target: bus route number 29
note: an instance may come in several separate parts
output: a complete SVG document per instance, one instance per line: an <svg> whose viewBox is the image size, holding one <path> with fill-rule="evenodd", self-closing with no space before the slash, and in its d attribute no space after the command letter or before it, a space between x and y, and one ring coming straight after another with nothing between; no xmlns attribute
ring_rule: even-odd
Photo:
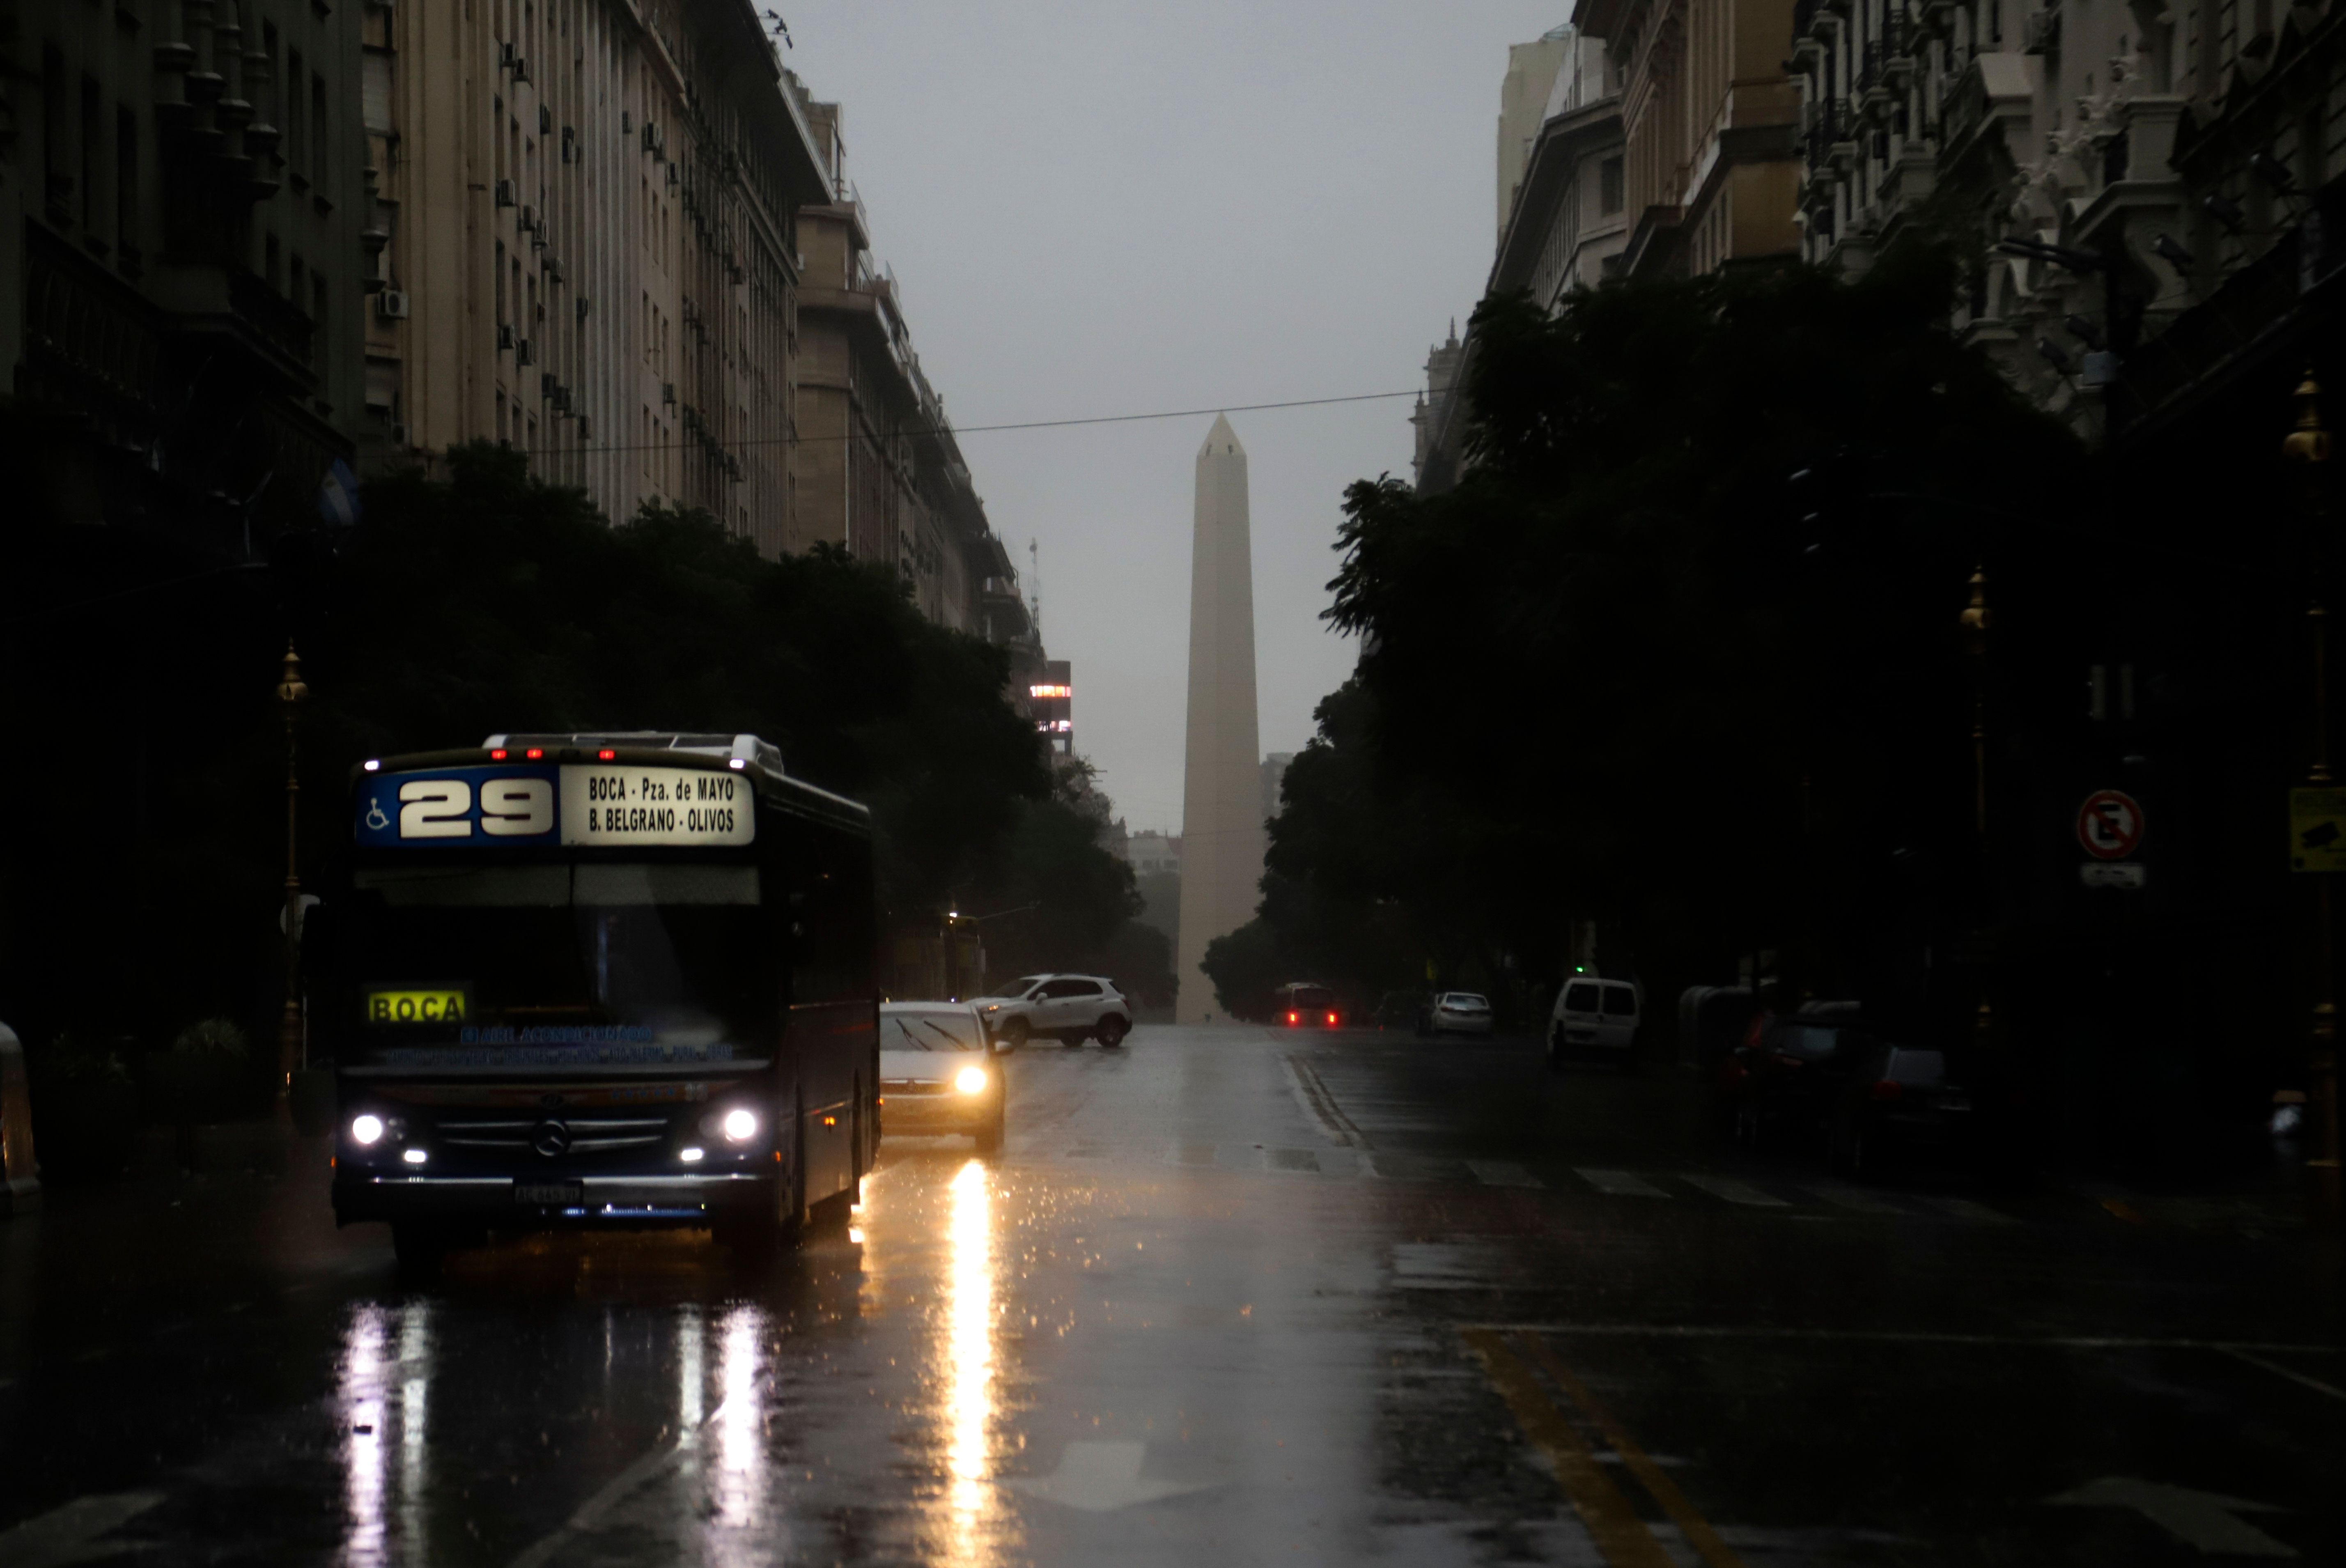
<svg viewBox="0 0 2346 1568"><path fill-rule="evenodd" d="M555 822L554 787L549 779L525 778L486 779L477 789L465 779L413 779L400 784L399 835L402 840L470 839L477 820L479 832L489 837L540 836L551 830Z"/></svg>

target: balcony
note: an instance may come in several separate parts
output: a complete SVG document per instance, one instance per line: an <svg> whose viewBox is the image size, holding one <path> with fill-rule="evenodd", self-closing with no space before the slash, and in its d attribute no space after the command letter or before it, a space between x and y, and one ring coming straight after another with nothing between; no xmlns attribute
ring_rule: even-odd
<svg viewBox="0 0 2346 1568"><path fill-rule="evenodd" d="M232 271L227 274L229 307L235 319L295 363L305 365L311 363L314 324L304 311L286 300L258 277L247 272Z"/></svg>

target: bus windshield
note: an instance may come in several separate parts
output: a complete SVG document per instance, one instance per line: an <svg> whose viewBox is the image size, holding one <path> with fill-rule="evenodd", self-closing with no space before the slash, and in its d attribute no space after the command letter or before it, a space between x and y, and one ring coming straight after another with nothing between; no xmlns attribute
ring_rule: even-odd
<svg viewBox="0 0 2346 1568"><path fill-rule="evenodd" d="M560 863L368 868L356 871L342 967L355 988L365 1043L376 1047L415 1043L550 1043L598 1040L676 1045L762 1044L776 996L756 867L749 865Z"/></svg>

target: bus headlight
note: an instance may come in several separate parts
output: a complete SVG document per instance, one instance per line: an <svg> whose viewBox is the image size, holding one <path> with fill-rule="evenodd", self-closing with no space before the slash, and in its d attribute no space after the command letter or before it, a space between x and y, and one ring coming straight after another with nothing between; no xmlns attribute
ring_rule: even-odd
<svg viewBox="0 0 2346 1568"><path fill-rule="evenodd" d="M382 1139L386 1130L383 1121L372 1114L362 1114L352 1120L349 1130L352 1142L362 1146L372 1145Z"/></svg>
<svg viewBox="0 0 2346 1568"><path fill-rule="evenodd" d="M755 1113L746 1108L737 1107L725 1113L720 1123L721 1131L729 1141L736 1144L744 1143L755 1136L759 1129L759 1119Z"/></svg>
<svg viewBox="0 0 2346 1568"><path fill-rule="evenodd" d="M986 1074L980 1069L973 1066L961 1069L954 1079L956 1088L964 1095L974 1095L982 1093L987 1085Z"/></svg>

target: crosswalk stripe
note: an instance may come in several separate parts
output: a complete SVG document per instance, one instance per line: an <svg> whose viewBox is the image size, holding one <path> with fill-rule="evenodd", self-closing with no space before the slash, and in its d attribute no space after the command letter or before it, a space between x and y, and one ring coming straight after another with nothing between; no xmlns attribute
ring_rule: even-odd
<svg viewBox="0 0 2346 1568"><path fill-rule="evenodd" d="M1668 1194L1635 1175L1627 1171L1576 1167L1576 1174L1602 1192L1615 1196L1667 1198Z"/></svg>
<svg viewBox="0 0 2346 1568"><path fill-rule="evenodd" d="M1519 1164L1510 1162L1468 1160L1466 1165L1480 1182L1488 1186L1537 1188L1545 1185Z"/></svg>
<svg viewBox="0 0 2346 1568"><path fill-rule="evenodd" d="M1917 1201L1933 1207L1953 1217L1978 1222L2006 1224L2018 1223L2013 1217L1984 1204L1960 1197L1918 1196Z"/></svg>
<svg viewBox="0 0 2346 1568"><path fill-rule="evenodd" d="M1838 1186L1818 1185L1808 1189L1818 1196L1833 1205L1858 1213L1872 1215L1900 1215L1907 1212L1897 1206L1869 1195L1856 1188Z"/></svg>
<svg viewBox="0 0 2346 1568"><path fill-rule="evenodd" d="M1746 1184L1730 1178L1691 1173L1678 1173L1678 1179L1733 1204L1749 1207L1790 1207L1787 1202Z"/></svg>

